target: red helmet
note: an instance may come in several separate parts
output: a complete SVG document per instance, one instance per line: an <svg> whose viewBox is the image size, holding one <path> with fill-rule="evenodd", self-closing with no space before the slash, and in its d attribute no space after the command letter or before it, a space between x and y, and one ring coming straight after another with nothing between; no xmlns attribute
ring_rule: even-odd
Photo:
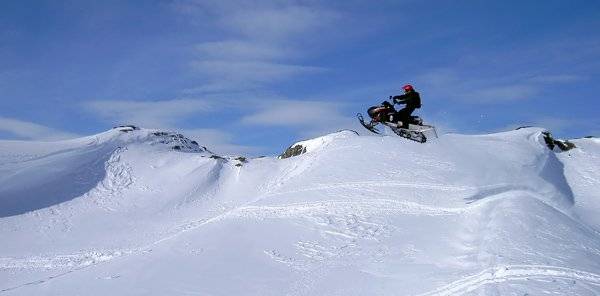
<svg viewBox="0 0 600 296"><path fill-rule="evenodd" d="M412 85L408 84L404 86L403 85L403 89L405 92L414 91L414 89Z"/></svg>

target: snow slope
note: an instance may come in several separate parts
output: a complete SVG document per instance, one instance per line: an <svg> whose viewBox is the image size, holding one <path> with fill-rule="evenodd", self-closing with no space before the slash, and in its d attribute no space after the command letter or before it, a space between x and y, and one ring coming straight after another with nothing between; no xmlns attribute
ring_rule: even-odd
<svg viewBox="0 0 600 296"><path fill-rule="evenodd" d="M361 136L345 131L298 143L306 148L306 153L285 159L269 157L246 160L242 158L218 156L184 138L149 130L112 130L98 135L64 142L41 143L0 141L0 295L468 295L473 294L496 295L598 295L600 290L600 142L594 138L573 141L579 147L564 153L554 153L545 146L540 129L529 128L497 134L472 136L446 135L431 143L419 144L395 137Z"/></svg>

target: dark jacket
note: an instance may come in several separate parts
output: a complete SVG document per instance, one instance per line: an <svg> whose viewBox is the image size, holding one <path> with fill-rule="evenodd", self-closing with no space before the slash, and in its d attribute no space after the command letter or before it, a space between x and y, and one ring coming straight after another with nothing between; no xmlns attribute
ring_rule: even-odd
<svg viewBox="0 0 600 296"><path fill-rule="evenodd" d="M395 96L392 98L395 104L406 104L406 108L408 109L412 109L413 110L421 107L421 101L419 93L415 91L410 92L403 95Z"/></svg>

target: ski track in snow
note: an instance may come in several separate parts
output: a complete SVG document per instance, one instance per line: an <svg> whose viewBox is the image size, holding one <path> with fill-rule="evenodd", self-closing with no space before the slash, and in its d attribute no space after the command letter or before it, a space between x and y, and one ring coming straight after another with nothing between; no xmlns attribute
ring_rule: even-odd
<svg viewBox="0 0 600 296"><path fill-rule="evenodd" d="M136 250L114 250L112 251L92 251L80 253L64 255L44 256L34 256L22 258L0 258L0 270L23 269L53 269L75 267L83 267L109 261L118 257L134 253Z"/></svg>
<svg viewBox="0 0 600 296"><path fill-rule="evenodd" d="M11 291L27 286L41 284L69 274L95 266L107 263L119 258L151 252L154 247L164 242L168 241L185 233L196 229L202 226L222 219L236 209L231 209L212 218L188 222L175 227L176 231L169 235L163 237L139 248L123 250L103 251L94 250L89 252L54 256L35 256L23 258L0 258L0 271L4 270L7 271L18 269L53 269L70 268L72 269L37 280L6 288L0 290L0 293Z"/></svg>
<svg viewBox="0 0 600 296"><path fill-rule="evenodd" d="M554 266L534 265L509 265L501 267L492 267L484 270L476 274L450 283L435 290L419 295L424 296L431 296L460 295L471 292L487 284L500 283L510 281L537 279L564 279L584 282L593 285L600 287L600 275L593 273L575 269Z"/></svg>
<svg viewBox="0 0 600 296"><path fill-rule="evenodd" d="M263 196L266 197L302 192L325 190L343 188L353 189L368 188L372 186L383 187L400 187L405 188L428 189L447 191L465 191L482 189L481 187L469 186L459 186L443 184L429 183L412 183L380 180L382 181L366 181L348 182L332 183L318 184L317 186L307 187L297 190L274 192L269 192ZM492 187L505 185L503 184L499 185L492 185Z"/></svg>
<svg viewBox="0 0 600 296"><path fill-rule="evenodd" d="M464 212L466 208L450 208L434 207L412 202L399 200L377 199L370 199L359 201L333 200L308 203L302 203L288 204L280 206L245 206L237 208L228 214L229 217L250 218L258 219L275 218L286 218L303 217L322 214L341 215L352 213L357 213L369 215L382 214L393 214L426 215L434 216L441 215L455 215Z"/></svg>
<svg viewBox="0 0 600 296"><path fill-rule="evenodd" d="M445 208L433 207L411 202L403 201L379 199L380 200L348 201L325 201L321 202L289 204L284 206L243 206L229 210L212 218L188 222L175 227L173 233L165 236L144 246L135 249L102 251L97 250L81 253L53 256L36 256L24 258L0 258L0 269L47 269L88 266L103 263L121 257L151 251L153 247L208 224L229 218L260 219L275 218L308 218L321 215L329 215L338 216L359 213L363 215L392 214L427 215L435 216L444 215L456 215L468 210L464 208Z"/></svg>
<svg viewBox="0 0 600 296"><path fill-rule="evenodd" d="M1 289L0 293L6 292L33 285L42 284L49 281L72 273L93 266L110 261L118 257L134 253L132 250L125 251L113 251L109 252L93 251L78 254L74 254L53 256L35 256L24 258L0 258L0 270L29 269L44 269L48 270L59 269L66 269L68 270L41 279L25 283L15 286Z"/></svg>
<svg viewBox="0 0 600 296"><path fill-rule="evenodd" d="M0 293L31 285L44 283L71 273L127 256L149 252L158 245L207 224L230 218L255 219L290 218L306 218L318 223L314 218L320 216L340 216L357 214L362 217L386 214L391 215L397 214L439 216L458 215L496 199L502 193L513 191L530 192L524 188L508 184L496 184L484 186L460 186L430 183L411 183L392 181L361 181L357 182L329 183L292 191L276 192L268 190L258 198L238 207L227 210L211 218L202 219L185 223L175 227L172 233L141 247L135 249L102 251L94 250L81 253L53 256L36 256L24 258L0 258L0 270L31 269L69 269L63 272L38 280L0 290ZM451 208L435 207L402 200L382 199L370 199L354 201L342 200L332 200L307 203L294 203L277 206L269 205L255 206L251 204L268 197L293 193L335 189L339 188L358 189L376 185L382 187L398 187L474 193L473 198L462 207ZM566 268L546 266L546 267L520 265L487 269L475 275L457 281L422 295L453 295L467 293L487 284L515 280L523 280L529 278L562 278L585 281L595 285L600 285L600 276L590 273ZM306 257L335 256L330 252L340 250L327 250L320 246L308 248L306 243L300 243L296 246ZM264 252L273 259L299 269L307 268L306 263L297 262L292 258L285 258L275 250ZM323 230L329 234L357 238L363 235L352 231L339 231ZM130 178L124 178L125 182L110 187L125 188L132 183ZM118 169L115 175L129 177L128 170Z"/></svg>
<svg viewBox="0 0 600 296"><path fill-rule="evenodd" d="M230 218L251 218L258 219L296 217L313 217L322 214L341 215L353 213L383 214L381 213L396 214L431 215L454 215L460 213L464 209L437 208L404 201L388 200L368 200L356 202L334 200L322 202L290 204L283 206L243 206L231 209L212 218L193 221L177 226L172 234L168 235L139 248L124 250L101 251L97 250L81 253L53 256L35 256L24 258L0 258L0 270L31 269L43 269L48 270L70 268L70 270L38 280L0 290L0 292L10 291L18 288L35 284L40 284L69 274L75 271L101 264L107 263L113 260L131 255L149 252L155 247L160 244L173 239L185 233L199 228L207 224ZM354 232L346 233L329 231L329 234L336 235L357 236ZM278 256L271 255L274 259Z"/></svg>

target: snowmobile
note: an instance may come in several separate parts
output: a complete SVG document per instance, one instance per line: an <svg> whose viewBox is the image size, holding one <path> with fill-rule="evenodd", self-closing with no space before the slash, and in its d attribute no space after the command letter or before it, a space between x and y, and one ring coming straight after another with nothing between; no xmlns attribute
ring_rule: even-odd
<svg viewBox="0 0 600 296"><path fill-rule="evenodd" d="M380 106L374 106L369 108L367 112L371 119L370 122L366 123L361 113L357 113L358 120L368 130L376 134L380 134L383 132L375 127L380 123L385 126L387 126L396 134L401 137L424 144L427 140L427 134L432 134L436 139L438 136L434 126L424 124L422 119L418 116L409 116L408 128L403 127L403 123L400 121L394 121L388 120L395 115L396 111L392 104L388 103L385 103Z"/></svg>

